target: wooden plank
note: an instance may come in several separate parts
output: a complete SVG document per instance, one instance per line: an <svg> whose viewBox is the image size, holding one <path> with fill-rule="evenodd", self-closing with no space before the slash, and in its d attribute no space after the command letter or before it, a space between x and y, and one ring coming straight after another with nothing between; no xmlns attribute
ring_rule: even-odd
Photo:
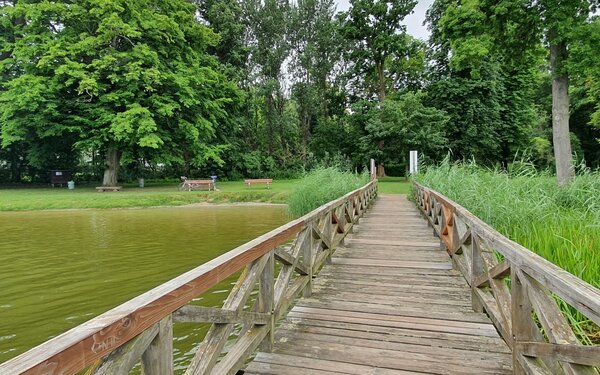
<svg viewBox="0 0 600 375"><path fill-rule="evenodd" d="M95 375L127 375L136 363L140 362L140 358L152 342L159 332L159 324L155 324L155 325L113 352L103 360L101 364L93 373Z"/></svg>
<svg viewBox="0 0 600 375"><path fill-rule="evenodd" d="M369 259L358 259L334 257L332 260L332 264L353 265L357 265L379 267L408 268L418 268L422 269L425 268L430 269L451 270L453 265L449 262L429 262L407 261L401 261Z"/></svg>
<svg viewBox="0 0 600 375"><path fill-rule="evenodd" d="M450 348L476 352L502 353L510 358L511 352L500 338L494 338L453 333L445 333L407 329L371 326L353 323L307 319L291 319L281 325L281 329L286 329L295 331L354 338L361 338L375 341L421 345L434 348Z"/></svg>
<svg viewBox="0 0 600 375"><path fill-rule="evenodd" d="M390 289L374 287L362 287L356 286L350 290L344 286L336 285L338 284L324 285L319 285L314 288L315 292L317 292L321 295L340 293L354 293L362 297L371 295L375 296L402 297L416 298L421 297L429 299L435 299L446 298L450 300L460 300L462 305L468 300L470 300L471 295L469 291L454 291L450 290L446 291L440 291L434 290L413 288L401 289L396 288L391 290Z"/></svg>
<svg viewBox="0 0 600 375"><path fill-rule="evenodd" d="M386 314L390 315L394 314L402 316L422 317L425 313L429 318L438 319L444 319L458 321L465 321L483 323L489 323L489 319L484 314L465 311L466 312L458 311L445 312L433 311L427 306L422 306L419 308L414 308L410 306L405 306L401 308L387 305L372 303L332 300L328 299L322 300L311 298L303 298L296 303L296 306L311 307L326 309L352 311L360 312Z"/></svg>
<svg viewBox="0 0 600 375"><path fill-rule="evenodd" d="M386 282L377 282L376 279L366 280L351 280L345 279L339 280L328 278L326 282L318 282L313 286L322 290L330 288L333 289L354 290L364 292L368 292L372 291L378 293L419 293L432 294L453 295L470 296L470 290L459 284L451 284L447 286L440 284L436 285L418 284L406 285L402 288L397 288L397 284Z"/></svg>
<svg viewBox="0 0 600 375"><path fill-rule="evenodd" d="M171 315L158 322L158 330L157 334L141 357L142 363L142 373L145 375L172 375L174 370L173 353L173 321Z"/></svg>
<svg viewBox="0 0 600 375"><path fill-rule="evenodd" d="M276 365L286 365L285 372L276 372L273 374L295 374L304 375L305 373L296 369L306 370L309 375L311 371L321 371L327 374L334 374L371 375L403 375L414 374L411 372L407 372L399 370L385 369L370 366L325 360L317 358L308 359L298 356L280 353L258 353L255 359L256 363ZM247 368L250 370L254 362ZM323 373L317 372L318 375Z"/></svg>
<svg viewBox="0 0 600 375"><path fill-rule="evenodd" d="M340 372L325 371L312 369L304 367L300 367L290 366L286 364L276 364L259 362L255 360L246 367L243 374L246 375L278 375L282 374L291 375L340 375ZM312 361L304 361L308 363Z"/></svg>
<svg viewBox="0 0 600 375"><path fill-rule="evenodd" d="M475 279L473 283L475 287L479 287L488 285L489 278L499 278L510 275L510 263L505 260L500 263L494 266L493 268L489 269L488 274L483 274L479 276L475 277Z"/></svg>
<svg viewBox="0 0 600 375"><path fill-rule="evenodd" d="M399 278L404 277L424 277L431 278L433 282L435 278L444 279L448 276L454 277L464 285L464 278L457 270L451 269L417 268L383 267L355 264L353 265L335 264L333 269L328 270L324 270L323 273L339 275L347 274L348 275L361 275L361 277L375 277L380 276L383 278L395 277Z"/></svg>
<svg viewBox="0 0 600 375"><path fill-rule="evenodd" d="M458 333L476 336L499 337L493 325L468 322L456 322L424 318L395 316L360 313L356 313L344 312L340 314L330 310L309 309L301 307L295 307L289 314L290 317L295 317L316 319L329 320L333 319L345 322L356 323L378 326L398 328L412 328L412 329L452 333ZM463 323L461 324L451 324L453 323Z"/></svg>
<svg viewBox="0 0 600 375"><path fill-rule="evenodd" d="M422 247L432 247L439 246L439 242L430 241L430 242L419 241L401 240L372 239L350 238L346 240L351 244L372 245L378 245L399 246Z"/></svg>
<svg viewBox="0 0 600 375"><path fill-rule="evenodd" d="M336 334L326 334L302 332L282 329L278 334L278 340L291 343L303 341L315 343L315 345L334 344L338 344L363 348L387 350L399 353L413 353L415 357L422 355L431 357L427 360L431 362L448 363L468 363L477 367L495 369L501 367L510 369L512 357L506 353L482 352L474 352L470 350L466 350L451 348L446 348L442 351L438 348L428 345L426 340L416 343L403 343L366 339L368 338L340 336Z"/></svg>
<svg viewBox="0 0 600 375"><path fill-rule="evenodd" d="M376 303L393 306L400 308L403 306L411 306L428 305L446 311L472 311L470 300L452 299L449 298L441 299L435 297L427 296L412 295L408 294L399 296L377 295L371 294L360 294L349 292L341 293L322 293L316 294L312 297L333 300L341 300L358 302L367 300Z"/></svg>
<svg viewBox="0 0 600 375"><path fill-rule="evenodd" d="M399 370L422 372L437 374L457 373L464 374L512 374L511 370L498 365L494 368L482 368L472 364L466 367L464 363L442 363L435 360L438 356L418 353L397 352L397 351L332 343L323 343L298 340L293 342L279 343L276 347L276 353L294 354L308 359L317 358L341 362L373 366Z"/></svg>
<svg viewBox="0 0 600 375"><path fill-rule="evenodd" d="M534 357L550 357L559 361L583 365L590 366L600 366L600 346L586 346L566 344L557 344L534 342L515 342L515 351L525 356Z"/></svg>
<svg viewBox="0 0 600 375"><path fill-rule="evenodd" d="M295 258L289 253L284 249L280 247L275 249L275 256L277 260L281 262L285 265L294 265L295 271L303 275L307 275L308 271L305 266L301 263L297 262Z"/></svg>
<svg viewBox="0 0 600 375"><path fill-rule="evenodd" d="M260 346L260 350L270 352L272 349L274 341L275 321L275 314L274 309L275 305L274 298L274 281L275 265L274 263L275 251L269 257L268 261L260 276L259 285L259 293L256 306L259 313L265 314L269 315L270 318L268 322L268 331L263 341Z"/></svg>
<svg viewBox="0 0 600 375"><path fill-rule="evenodd" d="M226 355L221 359L210 373L213 375L235 375L245 362L247 358L260 344L268 333L270 327L268 326L252 327L238 338L232 348L230 348Z"/></svg>
<svg viewBox="0 0 600 375"><path fill-rule="evenodd" d="M215 308L192 305L186 305L173 313L173 318L175 322L194 323L218 323L222 324L231 323L268 324L271 320L271 314L248 311L241 311L230 309Z"/></svg>

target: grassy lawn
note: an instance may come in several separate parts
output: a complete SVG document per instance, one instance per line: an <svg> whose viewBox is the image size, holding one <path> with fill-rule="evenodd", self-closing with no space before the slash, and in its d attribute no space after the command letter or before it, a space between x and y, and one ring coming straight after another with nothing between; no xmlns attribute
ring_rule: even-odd
<svg viewBox="0 0 600 375"><path fill-rule="evenodd" d="M385 177L379 179L378 187L379 193L384 194L406 194L410 193L411 181L404 177Z"/></svg>
<svg viewBox="0 0 600 375"><path fill-rule="evenodd" d="M124 190L116 192L97 193L94 185L77 185L74 191L63 188L24 188L0 189L0 211L60 209L103 208L118 208L164 206L173 206L207 202L212 203L252 202L285 203L290 194L299 180L275 180L269 190L262 184L246 187L242 181L217 181L218 192L196 190L191 192L178 190L178 182L166 183L146 183L146 188L140 188L135 184L122 184ZM380 193L389 194L405 194L409 192L410 182L403 178L391 177L380 179L379 188Z"/></svg>
<svg viewBox="0 0 600 375"><path fill-rule="evenodd" d="M149 184L144 188L140 188L135 185L122 184L123 190L119 192L112 192L98 193L95 189L96 185L82 186L76 186L75 190L69 190L65 188L25 188L0 190L0 211L17 210L62 209L148 207L152 206L181 205L206 202L213 203L246 202L259 202L284 203L297 180L275 180L269 190L265 185L258 185L246 187L242 181L217 182L218 191L179 191L177 182L168 185L163 182L159 184Z"/></svg>

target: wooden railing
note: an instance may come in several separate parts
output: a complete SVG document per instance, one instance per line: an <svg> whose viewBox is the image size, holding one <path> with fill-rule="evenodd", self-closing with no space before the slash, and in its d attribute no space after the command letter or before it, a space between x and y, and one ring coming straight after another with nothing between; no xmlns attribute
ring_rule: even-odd
<svg viewBox="0 0 600 375"><path fill-rule="evenodd" d="M0 375L25 374L75 374L86 369L86 374L126 374L141 361L143 375L168 375L173 373L173 322L212 323L208 332L201 343L185 374L235 374L258 347L268 352L273 344L275 321L286 314L292 302L299 294L310 295L313 276L327 261L364 212L377 193L377 181L372 181L365 186L323 206L304 216L255 239L99 316L0 365ZM241 275L220 309L188 304L195 298L243 268ZM240 328L239 334L231 336L235 326Z"/></svg>
<svg viewBox="0 0 600 375"><path fill-rule="evenodd" d="M581 345L556 301L555 296L567 303L596 324L600 326L600 291L592 286L502 235L461 206L442 195L419 184L415 184L417 203L456 265L471 287L473 308L478 311L485 310L501 335L513 351L513 365L516 374L598 374L596 366L600 366L600 347Z"/></svg>

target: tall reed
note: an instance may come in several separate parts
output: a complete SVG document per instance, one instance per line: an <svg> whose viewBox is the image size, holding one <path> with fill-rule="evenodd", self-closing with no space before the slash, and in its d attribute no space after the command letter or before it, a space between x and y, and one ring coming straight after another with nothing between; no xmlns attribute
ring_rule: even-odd
<svg viewBox="0 0 600 375"><path fill-rule="evenodd" d="M419 182L447 196L463 206L503 234L571 273L600 289L600 174L587 172L579 176L567 187L558 187L554 177L546 173L538 173L532 168L521 165L503 172L486 169L472 164L453 164L446 162L438 167L430 168L416 178ZM588 342L600 340L600 333L595 326L574 310L564 306L563 310L584 341ZM592 336L584 337L583 330Z"/></svg>
<svg viewBox="0 0 600 375"><path fill-rule="evenodd" d="M289 212L294 216L301 216L326 203L340 197L349 192L362 186L368 182L368 174L357 174L340 170L334 167L328 168L319 168L312 171L305 175L295 186L287 201Z"/></svg>

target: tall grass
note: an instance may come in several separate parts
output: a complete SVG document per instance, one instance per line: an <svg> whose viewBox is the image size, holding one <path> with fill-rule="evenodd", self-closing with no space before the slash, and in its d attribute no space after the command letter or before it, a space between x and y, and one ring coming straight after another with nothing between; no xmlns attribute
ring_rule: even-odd
<svg viewBox="0 0 600 375"><path fill-rule="evenodd" d="M545 173L539 173L524 164L504 172L485 169L472 164L452 164L445 162L440 167L430 168L416 178L419 182L447 196L463 206L509 238L519 243L555 264L600 289L600 174L587 172L579 176L567 187L558 187L554 177ZM565 306L563 309L573 325L587 343L600 340L600 334L598 327L589 322L580 314ZM594 337L582 335L583 329Z"/></svg>
<svg viewBox="0 0 600 375"><path fill-rule="evenodd" d="M301 216L320 206L362 186L368 182L368 174L357 174L349 172L345 172L333 167L327 168L319 168L312 171L305 175L297 184L290 195L287 201L289 211L292 216Z"/></svg>

